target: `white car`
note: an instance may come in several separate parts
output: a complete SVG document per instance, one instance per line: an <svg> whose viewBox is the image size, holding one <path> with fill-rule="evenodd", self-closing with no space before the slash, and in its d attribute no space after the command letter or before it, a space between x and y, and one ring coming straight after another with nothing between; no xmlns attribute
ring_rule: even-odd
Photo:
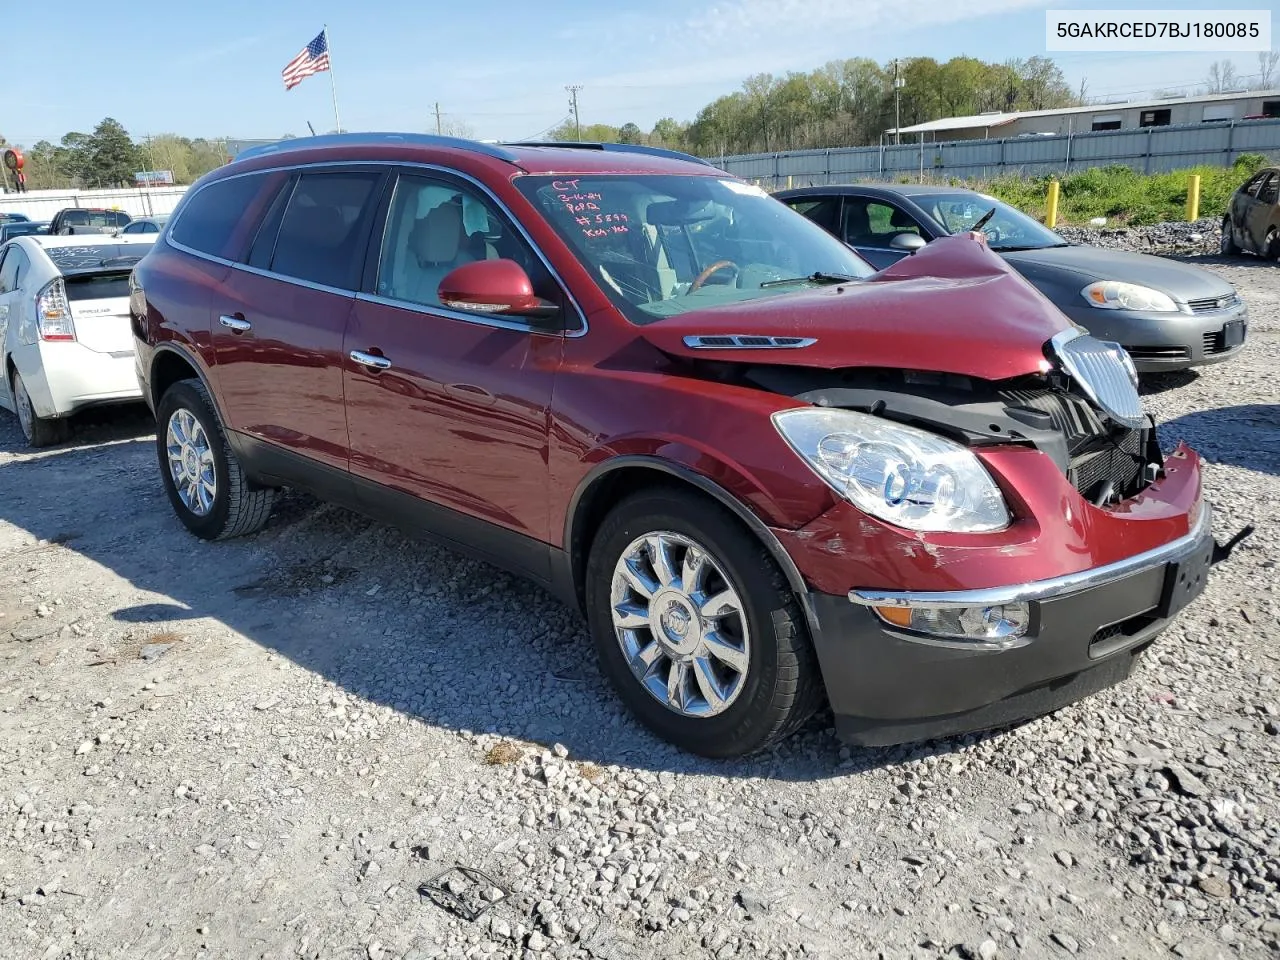
<svg viewBox="0 0 1280 960"><path fill-rule="evenodd" d="M66 435L66 417L87 406L141 400L136 372L129 306L129 276L133 266L150 250L156 235L133 237L33 235L17 237L0 247L0 405L16 413L27 442L36 448L58 442Z"/></svg>

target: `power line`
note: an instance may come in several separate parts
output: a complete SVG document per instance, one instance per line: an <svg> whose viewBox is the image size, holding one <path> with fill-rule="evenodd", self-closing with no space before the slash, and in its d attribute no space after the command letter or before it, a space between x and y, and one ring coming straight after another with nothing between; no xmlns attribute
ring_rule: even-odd
<svg viewBox="0 0 1280 960"><path fill-rule="evenodd" d="M545 134L571 119L567 115L564 119L558 120L552 124L534 134L519 139L522 141L534 141Z"/></svg>

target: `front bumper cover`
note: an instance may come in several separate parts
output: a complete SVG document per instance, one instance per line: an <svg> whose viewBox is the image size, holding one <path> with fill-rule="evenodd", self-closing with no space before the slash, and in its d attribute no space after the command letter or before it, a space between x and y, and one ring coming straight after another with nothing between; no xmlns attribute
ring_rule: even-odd
<svg viewBox="0 0 1280 960"><path fill-rule="evenodd" d="M814 640L840 738L861 745L888 745L987 729L1047 713L1127 678L1137 657L1183 607L1203 591L1210 567L1225 554L1212 537L1210 510L1206 503L1191 530L1181 538L1121 561L1053 579L990 589L929 592L852 591L847 597L815 592L807 597L816 627ZM1026 645L997 651L935 644L929 637L892 627L879 619L870 607L921 604L993 605L1021 600L1031 604L1031 622Z"/></svg>

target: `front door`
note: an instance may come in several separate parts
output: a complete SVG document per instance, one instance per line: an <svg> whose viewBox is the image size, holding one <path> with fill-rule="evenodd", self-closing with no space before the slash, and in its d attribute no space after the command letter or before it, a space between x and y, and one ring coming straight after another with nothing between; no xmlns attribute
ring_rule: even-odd
<svg viewBox="0 0 1280 960"><path fill-rule="evenodd" d="M1266 243L1277 201L1280 197L1280 174L1270 172L1259 186L1255 196L1249 200L1244 231L1250 249L1261 254L1267 254Z"/></svg>
<svg viewBox="0 0 1280 960"><path fill-rule="evenodd" d="M929 236L915 219L899 208L886 202L859 196L845 196L842 214L840 237L879 270L887 267L908 255L911 251L891 248L890 244L895 236L905 233L917 234L927 241Z"/></svg>
<svg viewBox="0 0 1280 960"><path fill-rule="evenodd" d="M399 178L384 223L379 261L371 292L357 298L344 345L346 403L353 475L359 495L373 512L431 529L435 534L503 556L510 564L544 580L547 574L548 494L548 422L554 377L562 355L563 334L538 330L522 320L468 313L441 305L437 292L440 281L456 266L479 259L514 259L529 272L539 296L564 303L556 284L521 235L480 190L461 181L404 173Z"/></svg>
<svg viewBox="0 0 1280 960"><path fill-rule="evenodd" d="M232 428L257 440L345 472L349 454L343 394L343 335L352 313L372 223L386 173L379 170L308 170L283 190L269 209L243 264L234 268L214 295L212 335L216 356L216 374L222 406Z"/></svg>

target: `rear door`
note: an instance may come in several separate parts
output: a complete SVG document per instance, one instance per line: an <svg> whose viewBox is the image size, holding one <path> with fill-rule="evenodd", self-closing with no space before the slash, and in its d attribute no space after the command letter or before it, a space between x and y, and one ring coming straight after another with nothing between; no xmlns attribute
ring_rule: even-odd
<svg viewBox="0 0 1280 960"><path fill-rule="evenodd" d="M296 174L273 201L250 247L214 295L212 337L220 399L231 428L270 446L258 450L259 455L296 454L347 474L349 450L343 395L343 337L363 268L371 224L387 173L385 167L309 167ZM273 458L272 475L309 466L294 459Z"/></svg>

